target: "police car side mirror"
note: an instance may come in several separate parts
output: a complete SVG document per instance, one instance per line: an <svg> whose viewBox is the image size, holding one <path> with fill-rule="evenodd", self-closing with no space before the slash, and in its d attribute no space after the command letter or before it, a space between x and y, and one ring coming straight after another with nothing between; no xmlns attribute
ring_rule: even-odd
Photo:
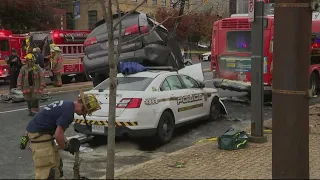
<svg viewBox="0 0 320 180"><path fill-rule="evenodd" d="M205 88L206 87L205 83L201 82L199 82L199 88Z"/></svg>

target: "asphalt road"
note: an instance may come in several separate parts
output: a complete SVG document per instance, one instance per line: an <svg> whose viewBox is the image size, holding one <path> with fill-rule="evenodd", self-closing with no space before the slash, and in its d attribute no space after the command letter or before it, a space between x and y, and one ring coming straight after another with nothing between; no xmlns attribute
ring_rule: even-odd
<svg viewBox="0 0 320 180"><path fill-rule="evenodd" d="M235 128L242 129L250 124L251 110L249 104L233 101L224 100L224 102L229 114L226 117L213 122L200 122L179 128L175 132L173 140L168 144L158 147L150 141L136 140L125 138L117 139L116 146L116 160L115 162L116 172L142 162L149 160L167 153L173 152L192 145L198 141L210 137L215 137L220 135L231 127ZM3 141L0 141L0 152L2 152L0 159L0 179L12 179L21 178L25 179L33 178L33 168L32 155L30 149L22 150L19 149L20 137L24 134L25 128L31 118L27 116L26 104L22 103L8 104L0 103L0 119L2 124L0 127L0 137ZM107 145L102 143L101 145L91 146L88 144L83 144L81 149L84 151L80 155L83 160L81 164L81 175L92 179L101 177L105 174L106 164ZM65 152L61 152L64 163L65 178L69 179L73 177L73 156ZM78 92L66 92L53 95L51 99L45 102L41 102L41 106L57 100L66 99L73 100L78 94ZM223 97L245 96L245 93L238 93L227 91L219 90L219 95ZM205 73L205 82L207 87L213 87L212 82L212 77L211 73ZM271 106L264 106L264 119L271 118L272 114L271 110ZM77 135L71 126L66 133L68 138ZM209 68L209 62L202 62L204 68ZM311 103L319 102L319 98L314 98Z"/></svg>
<svg viewBox="0 0 320 180"><path fill-rule="evenodd" d="M139 140L134 140L127 138L117 139L116 148L116 171L120 171L131 166L154 158L192 145L199 140L210 137L218 136L231 127L238 128L242 128L250 124L250 108L247 104L236 102L225 101L225 105L229 113L228 117L212 122L201 122L182 127L176 130L174 139L169 144L159 147L151 143L151 141L147 142ZM0 127L1 132L0 137L3 141L0 142L0 151L2 154L0 157L0 178L33 178L33 168L32 157L30 149L24 150L19 150L20 137L24 134L25 128L30 119L27 115L26 104L22 103L8 104L0 103L0 117L2 125ZM105 174L107 144L102 144L95 146L90 146L87 144L83 144L82 147L86 152L81 153L82 161L81 168L82 175L89 178L98 178ZM72 178L73 156L65 152L61 152L64 162L65 178ZM51 102L62 99L75 99L79 92L67 92L53 95L51 99L45 102L41 102L41 105L49 104ZM221 97L240 96L245 93L236 93L228 91L221 91L220 89L219 93ZM212 87L211 73L205 73L205 82L208 87ZM271 107L265 107L265 118L271 118ZM66 133L68 137L76 135L71 126ZM209 63L205 62L202 68L206 68Z"/></svg>

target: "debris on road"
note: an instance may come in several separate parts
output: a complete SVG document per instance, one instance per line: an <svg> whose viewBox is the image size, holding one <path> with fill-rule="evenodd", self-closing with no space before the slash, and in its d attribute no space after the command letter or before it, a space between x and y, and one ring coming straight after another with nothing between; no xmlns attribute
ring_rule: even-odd
<svg viewBox="0 0 320 180"><path fill-rule="evenodd" d="M3 95L5 94L1 94L0 97L0 102L9 103L14 103L23 102L25 101L24 98L22 91L17 89L11 89L9 93L10 94ZM41 94L40 99L44 101L45 101L51 98L51 96L49 94L45 93L43 94Z"/></svg>
<svg viewBox="0 0 320 180"><path fill-rule="evenodd" d="M186 164L186 162L182 160L177 162L176 162L174 167L179 168L184 168Z"/></svg>

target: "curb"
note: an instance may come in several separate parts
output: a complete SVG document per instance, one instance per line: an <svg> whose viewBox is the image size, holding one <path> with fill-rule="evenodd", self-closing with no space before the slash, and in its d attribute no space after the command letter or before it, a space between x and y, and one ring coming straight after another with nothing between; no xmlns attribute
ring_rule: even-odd
<svg viewBox="0 0 320 180"><path fill-rule="evenodd" d="M64 86L60 87L47 86L44 90L45 93L53 93L53 94L61 92L70 91L74 91L84 89L92 88L93 86L91 81L87 82L75 83L63 85ZM0 90L0 94L7 94L8 92L8 90Z"/></svg>

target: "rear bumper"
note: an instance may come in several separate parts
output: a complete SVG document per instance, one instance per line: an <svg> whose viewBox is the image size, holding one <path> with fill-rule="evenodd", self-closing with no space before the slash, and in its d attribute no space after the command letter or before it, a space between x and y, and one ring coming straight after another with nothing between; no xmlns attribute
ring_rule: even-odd
<svg viewBox="0 0 320 180"><path fill-rule="evenodd" d="M125 136L134 137L132 138L145 137L150 137L155 135L156 133L156 128L150 129L136 129L134 130L127 127L120 127L116 126L115 131L116 131L115 134L117 137ZM107 136L108 132L108 128L106 125L104 128L104 133L96 133L92 132L91 127L91 125L88 126L77 123L74 124L74 129L76 132L88 135L103 135Z"/></svg>
<svg viewBox="0 0 320 180"><path fill-rule="evenodd" d="M224 79L216 78L218 79L213 79L213 84L216 88L220 88L226 90L236 91L241 92L251 92L251 83L249 82L245 82L232 80ZM267 85L264 85L264 91L272 91L272 87Z"/></svg>

